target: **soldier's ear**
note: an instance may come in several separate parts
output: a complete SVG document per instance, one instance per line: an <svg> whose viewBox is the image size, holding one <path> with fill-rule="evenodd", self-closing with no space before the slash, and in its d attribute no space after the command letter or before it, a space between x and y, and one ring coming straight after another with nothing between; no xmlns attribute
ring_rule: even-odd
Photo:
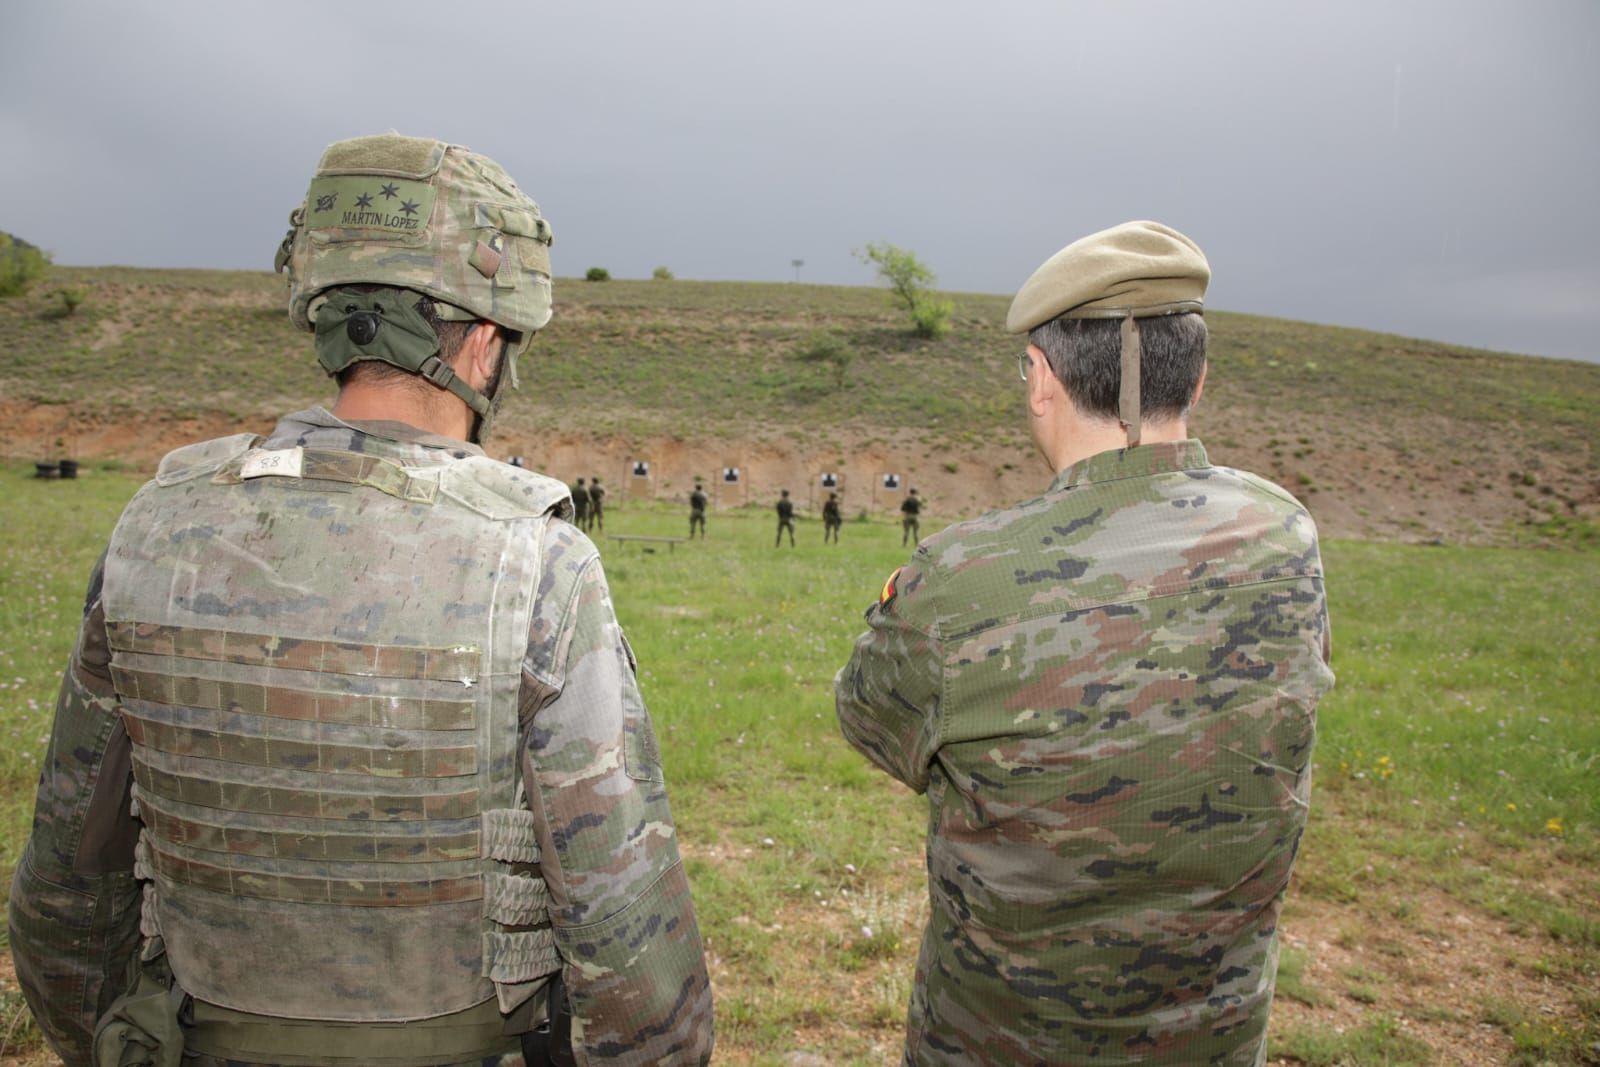
<svg viewBox="0 0 1600 1067"><path fill-rule="evenodd" d="M511 358L507 346L499 343L501 331L497 325L486 321L479 321L468 330L454 364L456 372L474 389L481 391L492 381L497 363L500 359Z"/></svg>
<svg viewBox="0 0 1600 1067"><path fill-rule="evenodd" d="M1208 362L1204 362L1192 396L1187 409L1192 412L1199 404L1205 384L1207 371L1209 366Z"/></svg>
<svg viewBox="0 0 1600 1067"><path fill-rule="evenodd" d="M1055 377L1043 352L1037 346L1030 344L1027 349L1031 362L1027 380L1027 395L1030 414L1037 418L1043 418L1053 406L1066 398L1061 384Z"/></svg>

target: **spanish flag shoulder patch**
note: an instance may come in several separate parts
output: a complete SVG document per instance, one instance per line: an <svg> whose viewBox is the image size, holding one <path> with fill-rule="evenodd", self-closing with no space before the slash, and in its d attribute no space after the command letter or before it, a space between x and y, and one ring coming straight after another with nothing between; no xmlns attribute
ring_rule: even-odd
<svg viewBox="0 0 1600 1067"><path fill-rule="evenodd" d="M879 604L880 608L887 608L897 594L896 582L903 568L898 568L887 578L880 595Z"/></svg>

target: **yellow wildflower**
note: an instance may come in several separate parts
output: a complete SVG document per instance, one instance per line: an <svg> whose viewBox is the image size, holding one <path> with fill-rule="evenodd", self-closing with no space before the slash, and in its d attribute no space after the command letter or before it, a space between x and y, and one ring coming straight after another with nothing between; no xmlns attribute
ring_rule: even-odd
<svg viewBox="0 0 1600 1067"><path fill-rule="evenodd" d="M1513 813L1517 811L1517 805L1513 802L1508 802L1506 805L1506 810Z"/></svg>
<svg viewBox="0 0 1600 1067"><path fill-rule="evenodd" d="M1553 835L1559 835L1563 833L1564 829L1561 817L1552 817L1546 821L1545 827L1546 832Z"/></svg>

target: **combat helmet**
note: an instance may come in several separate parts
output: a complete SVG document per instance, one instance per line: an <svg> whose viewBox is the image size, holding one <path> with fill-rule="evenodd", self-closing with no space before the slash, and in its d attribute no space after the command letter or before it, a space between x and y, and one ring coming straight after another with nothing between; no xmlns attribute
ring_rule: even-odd
<svg viewBox="0 0 1600 1067"><path fill-rule="evenodd" d="M438 319L449 321L489 320L514 334L505 356L512 386L516 385L516 360L551 316L551 229L537 205L496 162L463 146L391 133L339 141L325 149L303 201L290 215L291 228L275 256L275 270L288 272L288 315L297 328L316 333L319 360L331 376L360 360L375 359L398 366L460 396L480 418L473 438L481 440L494 400L468 387L437 357L438 337L415 307L416 300L393 293L404 289L430 299Z"/></svg>

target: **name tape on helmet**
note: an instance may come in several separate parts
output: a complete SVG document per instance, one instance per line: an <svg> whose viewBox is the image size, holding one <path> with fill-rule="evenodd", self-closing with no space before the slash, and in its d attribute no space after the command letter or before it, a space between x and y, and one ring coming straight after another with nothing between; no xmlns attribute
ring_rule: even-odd
<svg viewBox="0 0 1600 1067"><path fill-rule="evenodd" d="M345 175L319 177L312 182L307 194L305 224L311 230L360 230L364 239L377 233L401 236L419 235L425 230L431 217L437 190L430 183L382 176Z"/></svg>

